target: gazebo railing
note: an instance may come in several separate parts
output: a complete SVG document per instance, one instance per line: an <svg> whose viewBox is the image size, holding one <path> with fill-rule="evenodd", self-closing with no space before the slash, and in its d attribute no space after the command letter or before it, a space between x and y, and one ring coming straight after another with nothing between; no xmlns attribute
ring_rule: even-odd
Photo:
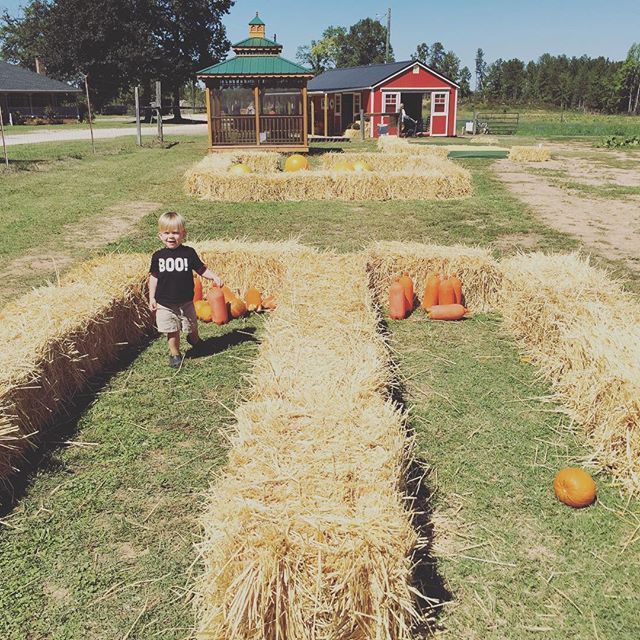
<svg viewBox="0 0 640 640"><path fill-rule="evenodd" d="M256 145L256 135L255 126L256 122L255 115L241 115L235 116L224 115L211 117L212 139L213 145L236 145L240 144L249 145Z"/></svg>
<svg viewBox="0 0 640 640"><path fill-rule="evenodd" d="M213 146L257 145L256 130L256 115L223 115L211 117L212 141ZM303 140L304 117L300 116L260 115L259 120L260 134L259 138L260 144L269 145L277 145L300 144Z"/></svg>
<svg viewBox="0 0 640 640"><path fill-rule="evenodd" d="M260 115L260 122L261 144L284 144L301 143L303 139L303 131L304 123L303 116Z"/></svg>

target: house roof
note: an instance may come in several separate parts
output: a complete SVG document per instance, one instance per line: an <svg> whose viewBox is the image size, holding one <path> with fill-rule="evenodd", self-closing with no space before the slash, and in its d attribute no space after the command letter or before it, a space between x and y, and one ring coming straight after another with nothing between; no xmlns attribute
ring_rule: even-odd
<svg viewBox="0 0 640 640"><path fill-rule="evenodd" d="M431 69L422 63L415 60L409 60L399 62L333 69L323 72L308 83L308 91L312 92L319 91L334 91L371 88L377 85L407 68L418 63L429 72L445 80L453 86L457 86L454 82Z"/></svg>
<svg viewBox="0 0 640 640"><path fill-rule="evenodd" d="M282 76L290 75L312 77L312 73L309 69L285 59L277 55L240 55L196 72L198 77L223 76L246 76L275 75Z"/></svg>
<svg viewBox="0 0 640 640"><path fill-rule="evenodd" d="M0 93L78 93L82 91L67 84L33 72L20 66L0 61Z"/></svg>

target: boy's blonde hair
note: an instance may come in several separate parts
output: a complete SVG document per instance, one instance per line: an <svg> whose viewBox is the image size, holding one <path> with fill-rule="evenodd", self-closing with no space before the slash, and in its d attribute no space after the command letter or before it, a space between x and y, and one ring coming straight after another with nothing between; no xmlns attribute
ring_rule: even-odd
<svg viewBox="0 0 640 640"><path fill-rule="evenodd" d="M159 232L171 231L184 232L186 231L185 219L178 213L173 211L169 211L160 216L158 222L158 228Z"/></svg>

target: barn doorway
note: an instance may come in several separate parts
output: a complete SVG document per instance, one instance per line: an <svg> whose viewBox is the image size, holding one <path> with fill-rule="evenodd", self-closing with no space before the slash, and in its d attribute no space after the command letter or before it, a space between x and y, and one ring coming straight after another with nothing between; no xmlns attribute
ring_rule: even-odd
<svg viewBox="0 0 640 640"><path fill-rule="evenodd" d="M349 93L350 94L342 94L341 130L340 133L349 128L353 121L353 94Z"/></svg>

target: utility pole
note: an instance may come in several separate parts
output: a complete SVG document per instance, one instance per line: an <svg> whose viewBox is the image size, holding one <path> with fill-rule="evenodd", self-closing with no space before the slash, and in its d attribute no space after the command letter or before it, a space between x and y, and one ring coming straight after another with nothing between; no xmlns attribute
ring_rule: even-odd
<svg viewBox="0 0 640 640"><path fill-rule="evenodd" d="M391 21L391 9L389 6L387 13L387 25L386 32L385 55L385 62L389 62L390 37Z"/></svg>

